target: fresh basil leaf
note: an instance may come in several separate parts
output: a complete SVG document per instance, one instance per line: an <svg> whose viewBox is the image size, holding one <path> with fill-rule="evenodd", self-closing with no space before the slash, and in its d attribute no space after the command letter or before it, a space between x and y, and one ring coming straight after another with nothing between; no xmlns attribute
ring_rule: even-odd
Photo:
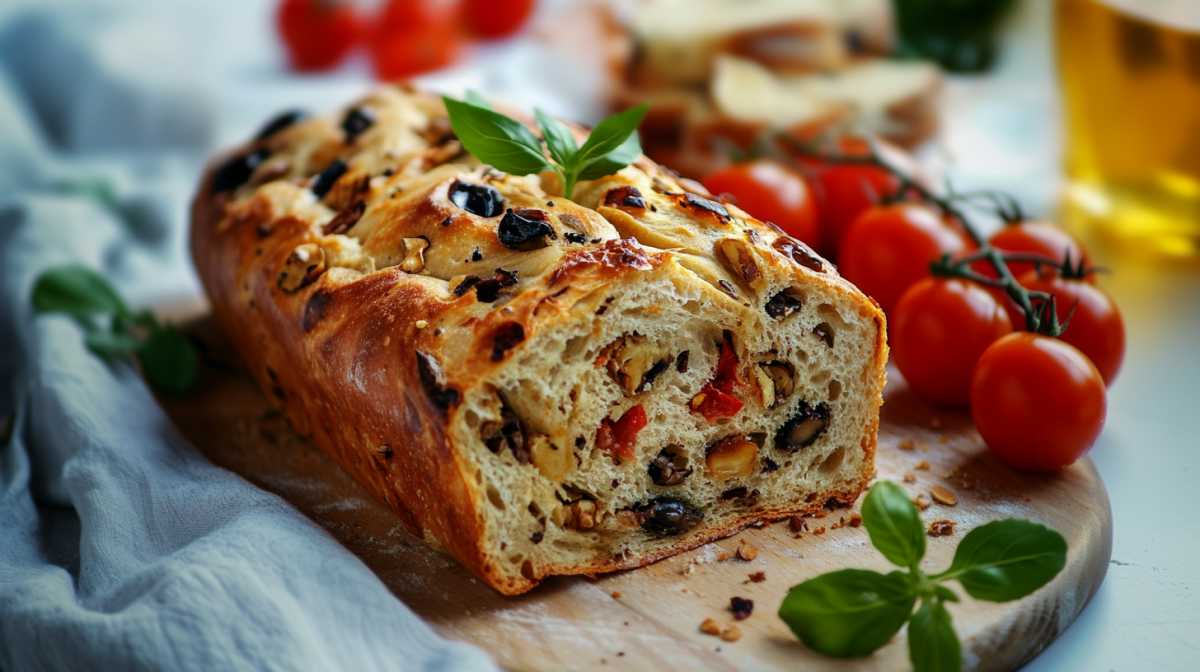
<svg viewBox="0 0 1200 672"><path fill-rule="evenodd" d="M1066 564L1067 544L1061 534L1042 525L1023 519L1004 519L977 527L965 536L959 545L950 568L945 572L932 578L939 580L957 579L971 596L985 601L1002 602L1018 599L1033 592L1053 579Z"/></svg>
<svg viewBox="0 0 1200 672"><path fill-rule="evenodd" d="M128 310L119 295L101 274L82 266L61 266L44 271L36 280L32 296L32 303L37 313L64 313L79 317L105 313L127 314Z"/></svg>
<svg viewBox="0 0 1200 672"><path fill-rule="evenodd" d="M444 97L453 129L466 150L482 162L488 164L501 171L516 175L525 175L553 169L543 153L541 144L530 130L515 120L493 111Z"/></svg>
<svg viewBox="0 0 1200 672"><path fill-rule="evenodd" d="M868 655L887 643L910 616L916 599L913 587L904 574L898 571L885 575L868 570L846 569L822 575L801 583L789 592L779 610L779 616L810 649L831 657L848 658Z"/></svg>
<svg viewBox="0 0 1200 672"><path fill-rule="evenodd" d="M934 584L933 589L934 595L944 601L957 603L961 600L954 592L944 585Z"/></svg>
<svg viewBox="0 0 1200 672"><path fill-rule="evenodd" d="M573 165L578 146L572 132L565 124L535 108L535 116L552 157L560 166L567 167Z"/></svg>
<svg viewBox="0 0 1200 672"><path fill-rule="evenodd" d="M649 107L648 102L606 118L593 129L584 145L579 150L576 160L578 166L586 166L622 148L634 133ZM637 158L635 154L626 164ZM624 155L628 154L627 147Z"/></svg>
<svg viewBox="0 0 1200 672"><path fill-rule="evenodd" d="M581 168L578 175L578 180L593 180L614 174L637 160L642 154L639 137L636 130L620 145L612 151Z"/></svg>
<svg viewBox="0 0 1200 672"><path fill-rule="evenodd" d="M905 567L914 567L924 555L926 546L925 530L916 507L905 490L898 485L889 481L880 481L871 488L862 505L862 518L872 543L891 563Z"/></svg>
<svg viewBox="0 0 1200 672"><path fill-rule="evenodd" d="M104 357L126 354L135 351L141 346L141 342L130 333L119 330L111 330L95 329L88 332L85 336L85 345L93 352Z"/></svg>
<svg viewBox="0 0 1200 672"><path fill-rule="evenodd" d="M191 344L174 326L169 324L153 329L137 354L147 381L154 387L164 392L173 393L183 392L195 381L198 370L197 358Z"/></svg>
<svg viewBox="0 0 1200 672"><path fill-rule="evenodd" d="M923 603L909 622L908 633L909 655L915 672L960 672L962 667L961 646L953 626L952 619L942 602L938 600L930 600Z"/></svg>
<svg viewBox="0 0 1200 672"><path fill-rule="evenodd" d="M494 109L489 101L477 92L473 90L468 90L465 97L465 102L473 106L488 110L492 110Z"/></svg>

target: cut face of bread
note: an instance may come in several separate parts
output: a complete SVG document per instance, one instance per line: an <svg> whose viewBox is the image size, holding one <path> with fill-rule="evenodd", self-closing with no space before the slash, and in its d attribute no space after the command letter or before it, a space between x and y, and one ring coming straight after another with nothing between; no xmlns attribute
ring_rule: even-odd
<svg viewBox="0 0 1200 672"><path fill-rule="evenodd" d="M195 259L218 316L263 386L301 432L330 453L425 542L449 552L488 584L505 593L521 593L553 574L588 574L642 565L734 532L751 523L853 501L871 476L886 354L882 312L810 249L644 159L612 176L581 184L565 199L551 174L520 177L498 173L461 151L437 98L406 90L385 89L337 116L309 119L241 149L211 171L193 206Z"/></svg>

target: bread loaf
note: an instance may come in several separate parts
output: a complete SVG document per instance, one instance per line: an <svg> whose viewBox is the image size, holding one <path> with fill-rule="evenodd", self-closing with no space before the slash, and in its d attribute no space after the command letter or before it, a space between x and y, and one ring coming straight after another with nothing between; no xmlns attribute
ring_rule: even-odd
<svg viewBox="0 0 1200 672"><path fill-rule="evenodd" d="M283 116L246 145L216 160L200 186L192 208L192 253L215 313L262 387L303 435L330 454L400 518L406 528L504 594L524 593L548 575L597 573L643 565L762 521L852 502L871 477L886 355L884 317L878 307L805 246L644 158L614 175L578 185L568 200L552 173L522 177L499 173L462 151L438 97L390 86L331 116Z"/></svg>

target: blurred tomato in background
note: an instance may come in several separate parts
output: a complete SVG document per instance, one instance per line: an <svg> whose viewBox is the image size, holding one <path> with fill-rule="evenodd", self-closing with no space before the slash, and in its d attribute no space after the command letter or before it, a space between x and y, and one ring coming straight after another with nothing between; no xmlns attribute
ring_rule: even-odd
<svg viewBox="0 0 1200 672"><path fill-rule="evenodd" d="M529 20L537 6L537 0L386 0L373 6L347 0L283 0L278 6L276 17L277 27L292 69L302 72L325 71L336 67L358 48L366 48L377 79L383 80L401 79L444 68L457 62L470 38L493 40L515 35Z"/></svg>
<svg viewBox="0 0 1200 672"><path fill-rule="evenodd" d="M343 61L361 40L366 29L364 20L356 6L352 3L334 0L283 0L278 7L277 22L280 36L286 48L292 68L298 71L318 71L333 68Z"/></svg>

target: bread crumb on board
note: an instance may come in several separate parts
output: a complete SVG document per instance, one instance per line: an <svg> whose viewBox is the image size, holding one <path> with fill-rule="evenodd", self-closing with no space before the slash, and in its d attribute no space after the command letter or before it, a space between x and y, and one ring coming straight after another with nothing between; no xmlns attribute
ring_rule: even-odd
<svg viewBox="0 0 1200 672"><path fill-rule="evenodd" d="M737 553L739 558L745 561L751 561L758 557L758 550L753 546L748 545L738 546Z"/></svg>
<svg viewBox="0 0 1200 672"><path fill-rule="evenodd" d="M953 521L943 519L932 521L929 525L927 534L931 537L949 536L953 534L955 525Z"/></svg>

